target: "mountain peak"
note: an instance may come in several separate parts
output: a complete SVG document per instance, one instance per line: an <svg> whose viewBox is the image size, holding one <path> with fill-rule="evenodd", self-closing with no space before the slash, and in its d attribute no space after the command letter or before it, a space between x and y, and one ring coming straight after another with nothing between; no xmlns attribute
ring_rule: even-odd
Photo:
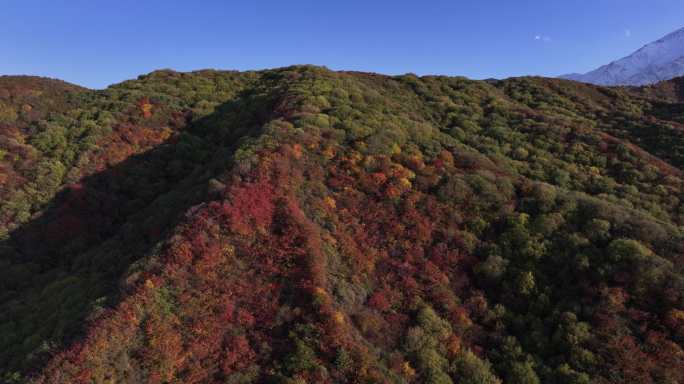
<svg viewBox="0 0 684 384"><path fill-rule="evenodd" d="M684 39L684 27L681 28L673 32L658 40L657 42L663 42L675 39Z"/></svg>
<svg viewBox="0 0 684 384"><path fill-rule="evenodd" d="M612 62L597 69L584 74L574 74L561 76L562 78L601 85L632 85L637 86L651 84L684 75L684 28L681 28L651 43L647 44L632 54L621 59Z"/></svg>

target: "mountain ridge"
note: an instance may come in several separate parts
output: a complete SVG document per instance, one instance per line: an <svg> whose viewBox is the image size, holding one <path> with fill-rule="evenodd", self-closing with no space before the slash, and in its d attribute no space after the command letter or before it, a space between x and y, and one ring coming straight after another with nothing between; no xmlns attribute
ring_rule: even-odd
<svg viewBox="0 0 684 384"><path fill-rule="evenodd" d="M607 88L555 79L519 78L487 82L448 77L389 76L332 71L312 65L251 72L156 72L97 91L61 94L66 100L35 104L32 115L13 103L11 118L0 123L0 146L6 178L0 210L0 381L9 383L172 382L272 383L333 382L426 383L651 382L681 380L684 282L681 269L684 252L681 166L684 162L682 102L674 100L678 81L640 89Z"/></svg>

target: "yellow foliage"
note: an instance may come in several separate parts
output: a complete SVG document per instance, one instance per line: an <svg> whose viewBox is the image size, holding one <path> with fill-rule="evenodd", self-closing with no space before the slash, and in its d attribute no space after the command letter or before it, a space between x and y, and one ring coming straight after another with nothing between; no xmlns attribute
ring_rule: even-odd
<svg viewBox="0 0 684 384"><path fill-rule="evenodd" d="M329 196L327 196L324 198L324 202L326 206L332 209L336 209L336 200Z"/></svg>
<svg viewBox="0 0 684 384"><path fill-rule="evenodd" d="M412 367L408 361L405 361L402 366L402 372L404 376L408 378L412 378L416 373L415 369Z"/></svg>
<svg viewBox="0 0 684 384"><path fill-rule="evenodd" d="M399 178L404 177L406 169L401 165L399 164L392 164L391 167L391 171L389 174L394 177Z"/></svg>
<svg viewBox="0 0 684 384"><path fill-rule="evenodd" d="M322 153L325 158L329 160L335 157L335 151L333 148L329 146L324 149Z"/></svg>
<svg viewBox="0 0 684 384"><path fill-rule="evenodd" d="M161 134L161 139L164 140L170 138L174 131L174 130L169 127L164 127Z"/></svg>
<svg viewBox="0 0 684 384"><path fill-rule="evenodd" d="M327 293L324 288L320 287L315 287L314 290L314 294L322 296L327 296Z"/></svg>
<svg viewBox="0 0 684 384"><path fill-rule="evenodd" d="M324 288L320 287L315 287L313 291L313 301L318 305L324 306L329 304L330 303L330 299L327 292L326 292Z"/></svg>
<svg viewBox="0 0 684 384"><path fill-rule="evenodd" d="M223 249L225 255L229 257L234 257L235 255L235 248L234 246L229 244L230 245L226 245Z"/></svg>
<svg viewBox="0 0 684 384"><path fill-rule="evenodd" d="M363 160L364 156L359 152L358 151L354 151L350 156L350 160L351 160L353 164L355 164L360 161Z"/></svg>
<svg viewBox="0 0 684 384"><path fill-rule="evenodd" d="M680 325L684 325L684 311L676 309L673 309L667 313L667 322L671 324L671 326L676 327Z"/></svg>
<svg viewBox="0 0 684 384"><path fill-rule="evenodd" d="M152 113L153 105L148 102L144 102L146 103L142 103L140 107L143 113L143 116L147 118L147 117L151 117Z"/></svg>

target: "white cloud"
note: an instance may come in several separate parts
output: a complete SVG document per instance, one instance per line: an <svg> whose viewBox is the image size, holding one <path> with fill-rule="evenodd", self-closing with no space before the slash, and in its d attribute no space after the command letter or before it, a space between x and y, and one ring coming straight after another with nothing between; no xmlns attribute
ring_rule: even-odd
<svg viewBox="0 0 684 384"><path fill-rule="evenodd" d="M541 41L547 43L552 41L551 37L543 35L535 35L534 38L535 41Z"/></svg>
<svg viewBox="0 0 684 384"><path fill-rule="evenodd" d="M542 36L538 35L537 35L533 38L536 40L541 40L542 38Z"/></svg>
<svg viewBox="0 0 684 384"><path fill-rule="evenodd" d="M625 37L629 38L630 36L631 38L632 33L630 29L625 29L624 32Z"/></svg>

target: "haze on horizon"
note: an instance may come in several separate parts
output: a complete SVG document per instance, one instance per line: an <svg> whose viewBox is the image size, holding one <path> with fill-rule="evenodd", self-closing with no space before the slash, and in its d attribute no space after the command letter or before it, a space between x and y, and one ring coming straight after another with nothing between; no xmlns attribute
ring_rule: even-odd
<svg viewBox="0 0 684 384"><path fill-rule="evenodd" d="M516 2L487 0L478 2L425 0L418 6L416 2L383 0L373 2L353 0L342 3L298 0L285 4L273 0L230 3L214 0L200 2L151 0L143 3L127 0L104 4L81 0L54 2L31 0L9 0L4 3L0 19L1 75L24 74L53 77L92 88L100 88L156 69L167 68L183 71L207 68L248 70L302 64L324 65L332 69L369 71L390 74L404 73L458 75L479 79L529 75L555 76L566 73L587 71L629 54L644 45L682 27L683 2L675 0L636 1L601 0L573 2L526 0Z"/></svg>

